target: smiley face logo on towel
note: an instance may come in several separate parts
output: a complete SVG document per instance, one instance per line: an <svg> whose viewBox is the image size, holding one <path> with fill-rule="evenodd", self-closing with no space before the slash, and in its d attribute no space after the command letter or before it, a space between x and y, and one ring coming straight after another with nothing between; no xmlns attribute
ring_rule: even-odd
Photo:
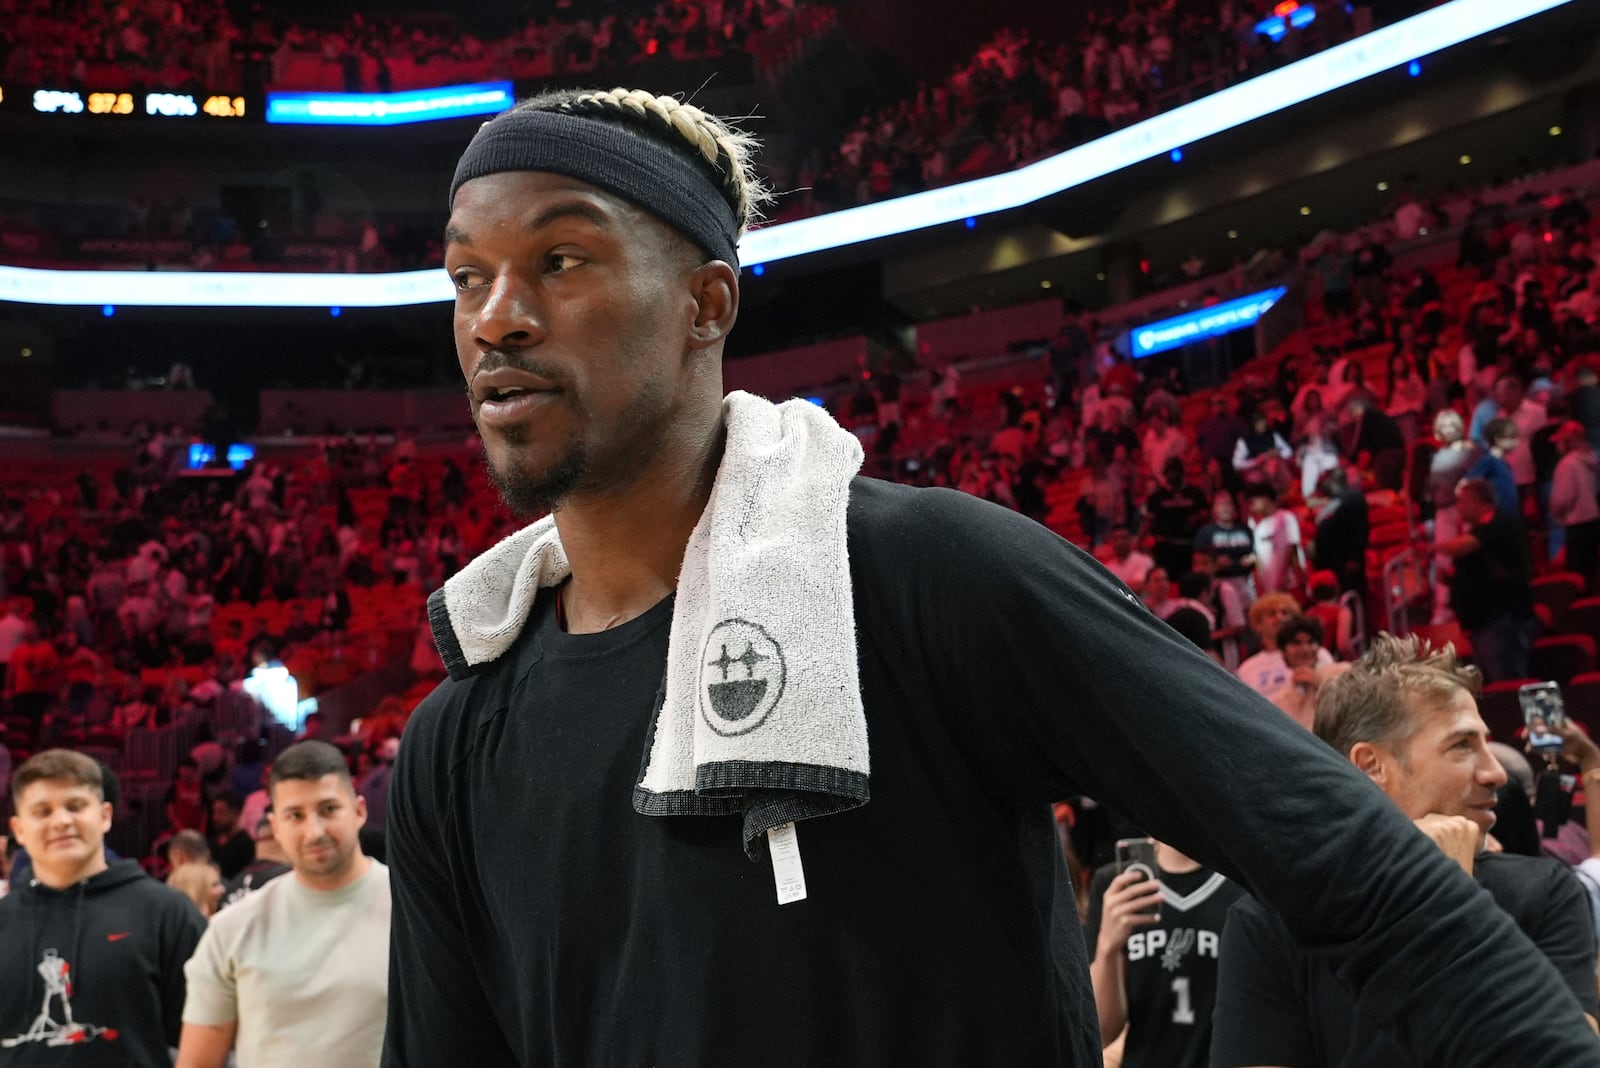
<svg viewBox="0 0 1600 1068"><path fill-rule="evenodd" d="M775 706L783 692L786 680L786 668L781 649L764 628L746 620L732 617L718 624L708 637L701 660L700 677L700 700L702 714L709 726L721 736L743 735L759 727Z"/></svg>

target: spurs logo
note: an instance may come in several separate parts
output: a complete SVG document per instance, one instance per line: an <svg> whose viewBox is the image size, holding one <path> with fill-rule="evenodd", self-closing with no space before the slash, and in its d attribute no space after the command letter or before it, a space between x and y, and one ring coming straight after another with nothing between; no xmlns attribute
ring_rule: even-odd
<svg viewBox="0 0 1600 1068"><path fill-rule="evenodd" d="M746 620L734 618L720 622L710 633L701 659L699 691L702 715L714 731L725 736L740 735L756 729L772 711L782 694L786 681L786 667L781 649L764 628Z"/></svg>
<svg viewBox="0 0 1600 1068"><path fill-rule="evenodd" d="M1181 966L1183 959L1194 945L1196 940L1196 930L1191 928L1175 929L1162 954L1162 966L1165 971L1176 971Z"/></svg>

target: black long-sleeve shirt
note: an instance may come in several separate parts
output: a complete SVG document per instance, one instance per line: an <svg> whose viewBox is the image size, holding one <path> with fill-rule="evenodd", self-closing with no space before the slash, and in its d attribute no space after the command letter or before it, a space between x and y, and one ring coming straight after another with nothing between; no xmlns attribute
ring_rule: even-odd
<svg viewBox="0 0 1600 1068"><path fill-rule="evenodd" d="M1510 921L1360 773L1157 620L1094 560L1024 517L947 490L917 490L857 479L847 523L861 683L871 746L871 801L858 809L803 822L796 829L809 896L780 907L769 864L746 860L738 817L641 817L630 807L665 661L671 601L603 634L569 635L556 627L551 596L541 597L514 647L476 676L442 684L411 719L394 773L388 827L394 913L385 1065L702 1064L818 1065L932 1064L1098 1065L1100 1044L1083 940L1047 802L1085 792L1273 904L1297 939L1318 944L1365 1003L1406 1022L1418 1062L1455 1067L1512 1063L1536 1041L1555 1064L1597 1063L1600 1041L1561 1011L1571 995Z"/></svg>
<svg viewBox="0 0 1600 1068"><path fill-rule="evenodd" d="M1262 1065L1335 1066L1342 1068L1405 1068L1413 1062L1397 1050L1394 1033L1381 1031L1362 1015L1348 990L1319 958L1293 943L1275 916L1253 900L1244 899L1232 908L1223 936L1211 1058L1213 1068ZM1474 865L1473 878L1527 937L1529 943L1558 970L1571 996L1566 1010L1571 1015L1597 1012L1595 941L1589 897L1571 870L1553 858L1506 854L1480 854ZM1530 1049L1518 1063L1532 1064Z"/></svg>

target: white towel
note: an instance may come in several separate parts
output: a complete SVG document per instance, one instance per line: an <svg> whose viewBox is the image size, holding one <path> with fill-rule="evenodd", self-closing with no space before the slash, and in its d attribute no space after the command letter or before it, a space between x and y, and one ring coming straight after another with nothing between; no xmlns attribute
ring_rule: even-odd
<svg viewBox="0 0 1600 1068"><path fill-rule="evenodd" d="M859 682L853 599L845 540L849 486L864 460L859 442L819 407L798 399L779 405L735 391L724 400L725 450L706 510L690 536L678 581L663 690L634 797L635 809L652 816L743 812L745 849L755 858L765 831L791 821L856 807L868 800L868 740ZM429 598L429 614L436 642L453 678L465 677L504 654L522 630L539 588L560 584L571 571L551 516L514 533L472 561Z"/></svg>

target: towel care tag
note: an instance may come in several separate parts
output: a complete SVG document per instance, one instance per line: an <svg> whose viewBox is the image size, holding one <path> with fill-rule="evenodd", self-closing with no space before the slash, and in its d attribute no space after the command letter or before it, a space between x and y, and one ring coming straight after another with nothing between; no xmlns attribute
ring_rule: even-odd
<svg viewBox="0 0 1600 1068"><path fill-rule="evenodd" d="M794 822L790 822L768 830L769 850L772 861L778 901L781 905L803 900L807 893Z"/></svg>

